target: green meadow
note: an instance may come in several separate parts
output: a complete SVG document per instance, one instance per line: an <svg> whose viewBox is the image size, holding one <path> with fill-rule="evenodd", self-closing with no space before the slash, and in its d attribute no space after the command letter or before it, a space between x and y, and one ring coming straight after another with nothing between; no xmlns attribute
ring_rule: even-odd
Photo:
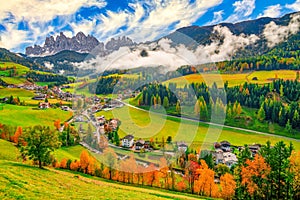
<svg viewBox="0 0 300 200"><path fill-rule="evenodd" d="M205 144L217 141L227 140L235 145L240 145L257 143L264 144L269 140L273 144L282 140L286 143L292 142L294 139L282 138L274 135L264 135L231 129L232 128L220 128L215 126L184 120L171 117L166 118L165 116L124 106L124 107L112 110L113 111L102 111L97 113L97 116L103 115L107 118L117 118L121 120L121 125L119 131L120 138L128 134L134 135L136 139L141 138L149 139L152 138L155 140L161 141L163 136L165 140L169 136L173 137L173 141L184 141L192 144L192 148L198 150L204 144ZM300 142L293 142L296 149L300 150Z"/></svg>
<svg viewBox="0 0 300 200"><path fill-rule="evenodd" d="M6 200L7 199L134 199L151 199L155 200L166 199L199 199L199 197L194 197L193 195L185 194L147 187L137 187L119 183L75 172L64 170L57 170L52 168L40 169L34 166L27 165L17 161L19 156L19 150L11 143L0 139L0 199ZM55 153L56 158L69 158L78 160L81 152L84 148L79 145L72 147L58 149Z"/></svg>
<svg viewBox="0 0 300 200"><path fill-rule="evenodd" d="M219 87L223 87L225 82L227 81L229 86L230 87L244 84L245 82L252 83L262 84L271 82L274 78L282 79L287 80L295 80L297 71L291 70L274 70L270 71L255 71L247 73L224 74L212 73L207 73L193 74L175 78L165 81L164 84L168 85L170 82L175 83L180 87L184 87L185 84L188 84L193 82L196 83L200 83L204 82L208 85L211 86L215 81L218 86ZM252 80L255 76L257 80Z"/></svg>
<svg viewBox="0 0 300 200"><path fill-rule="evenodd" d="M80 145L75 145L77 146L66 147L62 147L56 150L54 153L55 158L59 161L60 161L64 158L74 160L78 160L80 159L80 155L83 150L85 150L85 148L84 147Z"/></svg>
<svg viewBox="0 0 300 200"><path fill-rule="evenodd" d="M5 124L16 126L20 126L25 127L37 125L52 126L55 120L60 119L61 123L68 119L72 116L72 113L68 111L64 111L59 108L55 109L49 108L51 109L40 110L36 108L38 107L22 106L13 105L7 104L2 104L0 110L0 123Z"/></svg>
<svg viewBox="0 0 300 200"><path fill-rule="evenodd" d="M34 93L32 91L24 90L26 89L12 88L1 88L0 91L0 97L7 97L11 96L11 95L15 97L19 96L20 98L23 97L30 97L30 98L34 96Z"/></svg>
<svg viewBox="0 0 300 200"><path fill-rule="evenodd" d="M0 160L4 160L15 161L19 160L19 158L20 154L18 149L10 142L0 139Z"/></svg>
<svg viewBox="0 0 300 200"><path fill-rule="evenodd" d="M37 106L41 100L34 100L31 98L35 96L35 95L33 91L29 91L24 89L16 88L0 88L0 98L13 96L14 97L19 97L21 102L25 101L25 105L33 106ZM48 99L48 101L52 104L59 103L63 103L61 104L66 105L71 106L71 102L63 101L56 99Z"/></svg>
<svg viewBox="0 0 300 200"><path fill-rule="evenodd" d="M28 67L18 64L11 62L0 62L0 68L1 70L8 69L16 68L17 75L19 76L24 75L29 71L31 70ZM9 70L4 70L7 71Z"/></svg>

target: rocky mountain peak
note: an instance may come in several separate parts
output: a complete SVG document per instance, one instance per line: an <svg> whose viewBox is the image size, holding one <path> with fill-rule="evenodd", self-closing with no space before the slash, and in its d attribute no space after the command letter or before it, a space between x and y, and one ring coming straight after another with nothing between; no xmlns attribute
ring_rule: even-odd
<svg viewBox="0 0 300 200"><path fill-rule="evenodd" d="M26 48L26 55L31 56L37 57L42 56L52 55L65 50L74 51L82 53L89 53L97 47L97 50L100 56L103 56L117 50L121 47L126 46L132 46L136 44L129 38L124 36L123 37L113 38L109 40L106 44L100 42L94 37L90 35L86 36L83 32L79 32L74 36L70 38L66 37L63 32L59 32L61 33L54 38L53 36L46 37L45 41L43 46L36 45L32 46Z"/></svg>
<svg viewBox="0 0 300 200"><path fill-rule="evenodd" d="M63 32L59 32L61 33L55 37L51 36L47 37L43 46L36 45L32 46L26 48L26 55L33 56L42 56L55 54L61 51L66 50L81 52L88 53L93 49L101 43L95 38L96 37L90 36L87 37L84 33L80 32L76 34L76 36L70 38L66 36L65 36Z"/></svg>
<svg viewBox="0 0 300 200"><path fill-rule="evenodd" d="M117 50L121 47L124 46L132 46L136 44L129 38L124 36L122 37L118 37L117 39L113 38L111 38L111 40L106 43L105 48L108 50Z"/></svg>

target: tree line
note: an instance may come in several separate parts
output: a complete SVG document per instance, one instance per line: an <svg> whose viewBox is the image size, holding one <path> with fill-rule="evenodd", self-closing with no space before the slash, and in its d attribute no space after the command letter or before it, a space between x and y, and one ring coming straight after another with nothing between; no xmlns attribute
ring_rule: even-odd
<svg viewBox="0 0 300 200"><path fill-rule="evenodd" d="M270 83L260 85L246 82L242 85L232 87L228 87L228 81L224 85L224 89L219 89L215 83L209 88L205 83L196 83L186 84L183 88L178 87L176 83L169 83L168 87L164 85L156 83L151 83L141 87L141 94L136 97L137 103L140 106L154 106L154 108L162 106L166 109L174 106L176 111L171 114L179 115L185 113L180 113L181 109L181 106L194 106L194 115L201 120L208 121L210 120L212 115L221 118L227 116L227 118L234 118L238 116L242 113L242 106L257 109L257 117L261 122L268 121L279 124L280 126L287 127L287 129L300 129L300 108L299 104L300 94L300 82L296 80L274 80Z"/></svg>
<svg viewBox="0 0 300 200"><path fill-rule="evenodd" d="M60 75L53 74L47 73L40 73L33 71L31 71L27 73L26 76L27 79L36 82L55 82L59 85L69 83L69 81L67 77Z"/></svg>

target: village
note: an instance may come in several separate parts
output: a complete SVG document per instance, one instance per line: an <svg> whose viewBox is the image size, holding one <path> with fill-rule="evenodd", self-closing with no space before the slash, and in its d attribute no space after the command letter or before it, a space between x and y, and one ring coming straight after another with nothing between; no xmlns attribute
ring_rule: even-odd
<svg viewBox="0 0 300 200"><path fill-rule="evenodd" d="M117 137L119 141L113 141L114 137L114 134L118 134L119 127L121 122L118 118L106 119L104 115L96 117L94 114L100 111L107 111L124 106L120 97L117 99L113 99L105 98L102 100L95 96L91 98L93 103L92 106L82 113L79 118L75 119L82 122L85 114L86 118L87 119L91 120L97 131L93 132L95 140L100 143L101 138L106 140L107 146L121 150L133 152L139 155L146 154L151 151L151 155L167 155L171 157L175 157L181 154L188 153L190 144L188 144L184 141L173 141L169 135L165 141L155 141L153 138L149 139L137 138L132 134L128 134L121 138ZM242 146L236 146L227 141L222 141L220 142L214 142L212 150L205 150L206 154L211 154L215 165L222 164L226 165L229 169L233 166L237 164L238 161L237 154L246 147ZM261 146L260 144L249 144L248 147L251 152L253 157L257 154ZM202 158L201 152L197 152L197 159ZM144 164L149 164L149 159ZM119 153L121 159L123 153ZM94 152L100 153L99 149ZM141 157L141 162L144 162Z"/></svg>
<svg viewBox="0 0 300 200"><path fill-rule="evenodd" d="M152 154L163 155L168 155L172 157L178 156L178 154L185 154L189 149L189 144L184 141L172 141L172 138L168 137L167 141L162 142L154 141L151 139L135 138L133 134L126 135L122 138L117 137L113 134L118 134L119 127L121 122L118 118L106 119L104 115L95 117L95 113L102 111L109 111L114 109L123 107L122 99L126 99L138 95L138 91L124 91L115 99L104 97L100 98L96 95L88 97L83 95L73 94L63 89L70 87L68 85L64 86L55 86L50 89L46 86L40 86L33 84L23 84L18 86L13 85L7 86L11 88L17 88L34 91L35 95L32 99L38 101L38 109L48 109L59 106L59 108L65 111L74 111L74 116L69 122L79 123L78 129L80 133L85 134L87 130L83 128L83 123L91 123L94 128L92 139L92 141L87 142L82 138L83 142L81 144L87 148L95 152L100 153L99 145L92 145L92 142L99 144L101 139L106 140L107 146L128 152L128 151L140 154L147 154L147 152L152 152ZM238 163L237 154L245 147L232 145L227 141L222 141L213 143L213 150L205 150L206 154L211 154L215 165L223 164L230 168ZM258 153L261 146L260 144L252 144L248 146L253 156ZM51 99L55 99L59 102L60 101L70 102L73 107L59 103L52 105L48 100ZM140 157L140 163L146 165L150 164L149 160L145 161ZM5 102L9 100L9 96L4 98L0 99L1 102ZM202 158L201 152L197 152L197 159ZM127 157L119 153L119 154L120 159ZM78 101L82 104L78 109ZM115 138L119 138L117 142ZM165 148L167 146L170 148Z"/></svg>

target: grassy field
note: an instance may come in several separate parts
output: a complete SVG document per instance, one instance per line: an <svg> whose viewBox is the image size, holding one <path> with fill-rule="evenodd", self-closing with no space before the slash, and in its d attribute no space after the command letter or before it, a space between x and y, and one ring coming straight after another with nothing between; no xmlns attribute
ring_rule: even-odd
<svg viewBox="0 0 300 200"><path fill-rule="evenodd" d="M85 148L80 145L75 145L77 146L67 147L62 147L54 152L54 155L57 160L60 161L64 158L74 160L78 160L80 159L80 155L83 150L85 150Z"/></svg>
<svg viewBox="0 0 300 200"><path fill-rule="evenodd" d="M32 91L24 90L26 89L12 88L0 88L0 98L7 97L11 96L11 95L15 97L19 97L21 102L24 101L26 105L37 106L40 101L41 103L41 100L34 100L31 98L35 96L35 95ZM64 105L71 105L71 102L63 101L56 99L48 99L48 100L51 104L60 103L60 102Z"/></svg>
<svg viewBox="0 0 300 200"><path fill-rule="evenodd" d="M26 89L12 88L1 88L0 91L0 97L8 97L12 95L12 96L17 97L17 96L22 97L30 97L30 98L34 96L34 93L32 91L24 90Z"/></svg>
<svg viewBox="0 0 300 200"><path fill-rule="evenodd" d="M57 82L36 82L35 81L36 85L41 86L47 86L51 84L55 84Z"/></svg>
<svg viewBox="0 0 300 200"><path fill-rule="evenodd" d="M46 169L42 169L17 162L15 162L19 156L19 152L15 146L11 143L0 139L0 199L82 199L149 199L198 199L200 198L188 194L184 194L152 188L144 188L121 184L103 179L75 172L58 170L52 168ZM65 158L78 159L81 152L84 148L80 145L66 148L61 148L54 153L57 158Z"/></svg>
<svg viewBox="0 0 300 200"><path fill-rule="evenodd" d="M1 148L0 155L0 160L16 161L20 161L20 153L19 151L14 144L5 140L0 139L0 150ZM79 145L75 145L77 146L66 147L62 147L56 150L55 149L54 156L58 161L60 161L64 158L74 160L80 160L80 155L83 150L86 150L83 146Z"/></svg>
<svg viewBox="0 0 300 200"><path fill-rule="evenodd" d="M58 119L63 122L64 121L68 119L72 116L70 112L68 111L64 111L58 108L57 109L53 109L39 110L35 107L23 106L18 106L14 105L4 104L3 106L3 110L0 110L0 123L5 124L17 126L27 127L28 126L38 125L53 126L54 121Z"/></svg>
<svg viewBox="0 0 300 200"><path fill-rule="evenodd" d="M122 78L137 79L141 76L138 74L112 74L104 77L117 77L117 76Z"/></svg>
<svg viewBox="0 0 300 200"><path fill-rule="evenodd" d="M97 113L97 115L103 115L107 118L117 118L121 120L121 124L119 132L120 137L123 137L128 134L133 134L136 139L141 138L149 139L150 138L156 139L160 142L163 136L166 140L167 136L172 136L173 141L179 141L192 142L192 149L199 149L204 142L213 142L216 140L220 141L227 140L235 145L240 145L257 143L264 144L269 140L274 144L279 141L282 140L288 143L293 140L279 138L275 136L269 136L228 129L222 129L215 127L184 120L181 123L179 119L177 119L170 117L167 119L163 116L139 110L125 106L119 109L115 109L112 111L102 111ZM296 149L300 150L300 142L293 142Z"/></svg>
<svg viewBox="0 0 300 200"><path fill-rule="evenodd" d="M1 77L1 78L5 83L10 84L17 85L22 84L26 82L26 79L25 78L15 77Z"/></svg>
<svg viewBox="0 0 300 200"><path fill-rule="evenodd" d="M20 76L25 74L29 71L31 70L29 68L22 65L11 62L0 62L0 69L7 68L14 68L15 66L17 73L17 75Z"/></svg>
<svg viewBox="0 0 300 200"><path fill-rule="evenodd" d="M19 163L8 161L0 161L0 199L138 199L136 200L145 199L197 199L194 197L187 195L148 188L143 188L119 184L118 183L110 182L97 178L58 170L50 169L52 170L43 170Z"/></svg>
<svg viewBox="0 0 300 200"><path fill-rule="evenodd" d="M294 80L296 77L296 71L290 70L275 70L271 71L256 71L248 73L228 74L220 74L212 73L204 74L206 73L200 74L193 74L168 80L169 81L163 82L168 85L170 82L175 83L180 87L182 87L186 84L194 82L195 83L199 83L204 82L210 86L215 82L217 83L218 87L223 87L225 82L228 81L229 87L244 84L244 82L255 83L261 84L271 82L272 80L270 79L276 78ZM258 80L252 80L255 76Z"/></svg>
<svg viewBox="0 0 300 200"><path fill-rule="evenodd" d="M13 161L17 161L20 155L19 150L11 143L7 141L0 139L0 150L1 148L0 155L0 160L6 160Z"/></svg>
<svg viewBox="0 0 300 200"><path fill-rule="evenodd" d="M296 78L296 71L290 70L274 70L270 71L256 71L252 73L247 77L250 82L255 83L262 84L267 82L271 82L273 78L277 78L287 80L295 80ZM255 76L258 80L252 80Z"/></svg>
<svg viewBox="0 0 300 200"><path fill-rule="evenodd" d="M83 95L88 96L94 95L90 93L88 88L88 84L91 83L97 82L96 81L96 79L91 79L89 80L88 80L84 82L83 81L74 83L66 84L71 87L69 88L63 88L62 90L65 92L69 92L73 94L74 93ZM86 85L83 87L81 86Z"/></svg>

